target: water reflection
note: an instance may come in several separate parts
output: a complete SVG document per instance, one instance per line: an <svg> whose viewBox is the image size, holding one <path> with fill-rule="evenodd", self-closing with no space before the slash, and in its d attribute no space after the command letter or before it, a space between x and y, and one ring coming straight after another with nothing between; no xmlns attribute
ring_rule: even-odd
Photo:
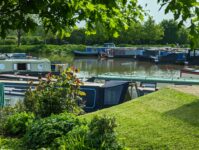
<svg viewBox="0 0 199 150"><path fill-rule="evenodd" d="M69 64L74 66L78 68L83 72L89 75L95 75L107 73L108 74L115 74L134 75L144 76L173 77L179 77L180 75L180 71L183 67L184 66L176 65L157 65L153 63L147 62L136 61L132 59L106 59L86 58L74 58L72 62L69 62Z"/></svg>
<svg viewBox="0 0 199 150"><path fill-rule="evenodd" d="M180 65L162 64L156 64L151 62L137 61L133 59L120 58L114 59L99 59L95 57L89 57L91 58L85 57L74 57L71 55L64 56L54 55L49 55L51 56L46 55L42 55L42 57L44 57L48 58L52 61L56 62L65 63L69 64L69 66L74 66L80 69L80 73L84 75L85 76L92 76L102 74L113 74L118 75L116 74L123 75L131 75L146 76L167 77L180 77L180 70L185 67Z"/></svg>

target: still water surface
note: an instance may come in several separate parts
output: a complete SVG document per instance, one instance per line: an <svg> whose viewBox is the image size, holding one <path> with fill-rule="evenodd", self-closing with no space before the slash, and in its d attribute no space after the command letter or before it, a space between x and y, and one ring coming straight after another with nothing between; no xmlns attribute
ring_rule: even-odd
<svg viewBox="0 0 199 150"><path fill-rule="evenodd" d="M152 62L136 61L138 60L130 59L118 59L99 59L95 57L86 58L82 57L66 56L61 56L55 55L51 56L44 56L52 61L64 63L68 64L68 66L74 66L80 69L80 73L84 76L88 77L89 76L93 76L103 74L111 74L118 75L116 74L123 75L136 75L143 76L164 77L180 77L180 70L185 67L182 65L162 64L156 64Z"/></svg>

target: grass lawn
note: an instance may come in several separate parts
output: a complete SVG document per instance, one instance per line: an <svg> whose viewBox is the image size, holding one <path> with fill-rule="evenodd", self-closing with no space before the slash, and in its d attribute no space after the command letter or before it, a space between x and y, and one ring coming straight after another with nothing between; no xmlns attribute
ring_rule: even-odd
<svg viewBox="0 0 199 150"><path fill-rule="evenodd" d="M176 91L172 89L163 89L159 91L137 99L127 102L123 104L102 110L92 113L87 114L81 117L88 119L88 120L95 115L103 115L101 114L110 115L116 117L118 125L116 129L118 133L120 138L125 141L127 147L134 149L180 149L178 150L187 149L199 149L199 97L191 95Z"/></svg>

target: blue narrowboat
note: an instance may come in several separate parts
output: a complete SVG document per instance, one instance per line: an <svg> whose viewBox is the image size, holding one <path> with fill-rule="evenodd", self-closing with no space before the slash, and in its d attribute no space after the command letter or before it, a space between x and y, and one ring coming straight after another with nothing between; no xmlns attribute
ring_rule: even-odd
<svg viewBox="0 0 199 150"><path fill-rule="evenodd" d="M105 53L106 51L106 49L113 47L115 47L114 43L104 43L104 46L102 47L86 47L85 51L79 51L77 50L73 51L74 55L77 56L98 56L102 53Z"/></svg>
<svg viewBox="0 0 199 150"><path fill-rule="evenodd" d="M125 101L126 101L125 97L128 91L128 89L129 83L125 81L107 81L103 84L96 83L88 82L90 83L85 83L80 89L86 93L86 96L82 97L84 102L85 102L85 111L88 112L100 109L107 107L113 106L121 103Z"/></svg>

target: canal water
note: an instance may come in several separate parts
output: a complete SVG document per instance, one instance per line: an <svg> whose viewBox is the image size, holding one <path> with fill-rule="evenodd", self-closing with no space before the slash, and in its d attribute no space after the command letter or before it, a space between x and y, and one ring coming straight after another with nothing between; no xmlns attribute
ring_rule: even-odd
<svg viewBox="0 0 199 150"><path fill-rule="evenodd" d="M81 76L89 77L92 76L103 74L124 75L134 75L143 76L164 77L171 77L177 78L175 77L180 77L180 70L185 67L183 65L163 64L156 64L152 62L139 61L132 59L119 58L115 59L100 59L96 57L86 57L62 56L58 56L54 55L52 56L48 56L46 55L45 57L50 59L51 61L56 62L64 63L68 65L68 66L72 66L77 67L80 71Z"/></svg>

